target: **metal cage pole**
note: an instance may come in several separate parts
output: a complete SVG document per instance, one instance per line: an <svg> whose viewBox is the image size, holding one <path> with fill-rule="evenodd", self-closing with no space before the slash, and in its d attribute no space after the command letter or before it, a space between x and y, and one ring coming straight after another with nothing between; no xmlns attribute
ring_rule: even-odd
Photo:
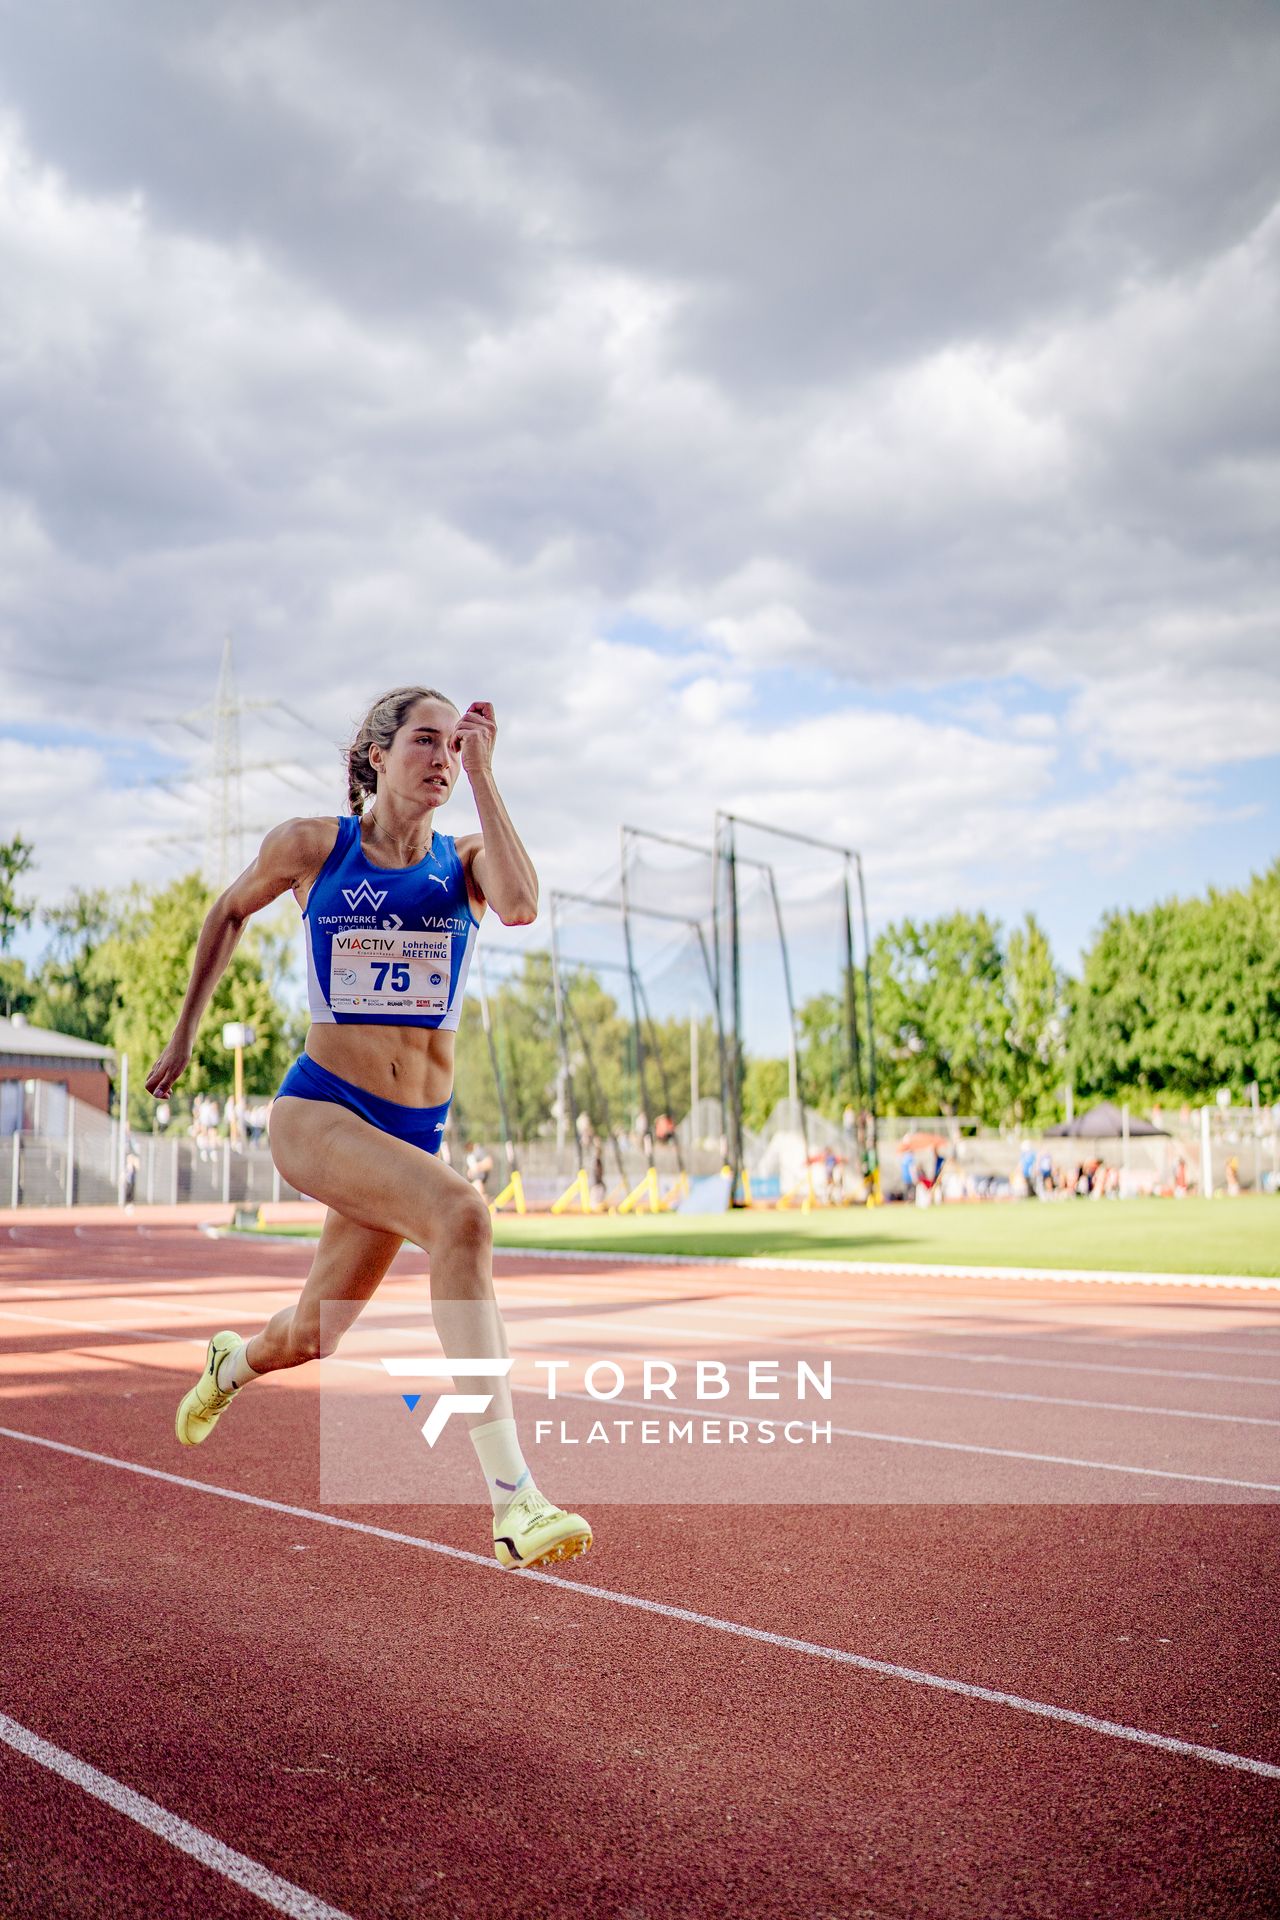
<svg viewBox="0 0 1280 1920"><path fill-rule="evenodd" d="M719 899L718 880L719 849L715 835L710 849L694 841L645 829L623 825L624 865L627 838L646 839L692 853L711 861L711 950L709 955L702 923L692 916L663 913L655 908L637 909L632 905L630 911L677 920L694 928L697 934L709 985L716 1033L721 1112L721 1158L727 1154L727 1119L729 1111L729 1082L720 979Z"/></svg>
<svg viewBox="0 0 1280 1920"><path fill-rule="evenodd" d="M557 895L553 890L550 900L551 963L554 1007L563 1078L563 1096L567 1105L575 1152L581 1165L581 1140L578 1129L578 1112L574 1094L571 1063L565 1020L563 994L560 972L557 914Z"/></svg>
<svg viewBox="0 0 1280 1920"><path fill-rule="evenodd" d="M493 1034L485 975L478 943L475 952L477 985L479 989L482 1023L487 1043L495 1085L504 1140L504 1148L510 1173L517 1173L518 1167L515 1146L510 1126L504 1084Z"/></svg>
<svg viewBox="0 0 1280 1920"><path fill-rule="evenodd" d="M626 868L626 831L624 827L620 837L620 903L627 967L630 979L634 1039L640 1096L645 1123L643 1145L649 1169L656 1172L653 1130L653 1116L650 1106L645 1070L639 1003L628 903Z"/></svg>
<svg viewBox="0 0 1280 1920"><path fill-rule="evenodd" d="M871 948L863 866L860 854L854 854L857 872L864 943L865 973L864 977L867 1032L869 1131L868 1147L872 1173L878 1169L877 1114L877 1091Z"/></svg>
<svg viewBox="0 0 1280 1920"><path fill-rule="evenodd" d="M620 1178L625 1185L628 1179L622 1149L613 1120L611 1108L595 1070L594 1061L588 1039L575 1009L574 1009L567 982L564 992L564 1003L567 1014L582 1047L589 1087L598 1101L610 1143L613 1148Z"/></svg>
<svg viewBox="0 0 1280 1920"><path fill-rule="evenodd" d="M741 1040L742 1024L740 942L736 849L732 820L730 816L728 835L728 861L731 959L730 983L733 1029L732 1056L732 1134L731 1203L744 1174L743 1116L744 1062Z"/></svg>
<svg viewBox="0 0 1280 1920"><path fill-rule="evenodd" d="M770 866L767 871L779 940L788 1010L790 1045L790 1074L792 1101L799 1106L801 1133L805 1156L807 1177L809 1145L806 1110L798 1070L798 1038L790 962L780 902L773 870Z"/></svg>
<svg viewBox="0 0 1280 1920"><path fill-rule="evenodd" d="M665 1111L674 1128L674 1103L671 1097L670 1081L662 1055L655 1023L642 980L637 973L635 981L651 1042L651 1051L656 1059L659 1077L662 1087ZM679 1172L683 1174L686 1170L677 1129L672 1136Z"/></svg>
<svg viewBox="0 0 1280 1920"><path fill-rule="evenodd" d="M850 1102L857 1114L861 1108L863 1096L860 1048L857 1021L857 978L852 916L850 877L850 859L846 857L843 879L844 930L845 940L845 1008L850 1078Z"/></svg>
<svg viewBox="0 0 1280 1920"><path fill-rule="evenodd" d="M691 929L696 936L703 967L708 982L720 1064L722 1128L727 1107L725 1083L724 1043L716 975L702 923L693 916L650 906L637 906L627 898L626 915L667 921ZM581 963L589 968L597 966L629 974L634 992L637 986L651 1043L650 1051L657 1062L667 1112L672 1112L671 1090L657 1037L656 1028L644 989L642 976L637 968L619 963L599 961ZM567 890L557 890L552 899L612 909L621 903ZM624 835L657 839L704 854L707 850L689 842L672 840L667 835L647 834L645 830L623 827ZM677 1153L681 1171L685 1170L677 1139Z"/></svg>
<svg viewBox="0 0 1280 1920"><path fill-rule="evenodd" d="M871 965L871 952L864 871L861 855L855 850L819 838L739 816L725 815L730 822L839 855L854 862L857 872L865 957L864 979L867 1026L867 1100L870 1123L869 1151L873 1170L878 1165L876 1140L877 1130L877 1090Z"/></svg>

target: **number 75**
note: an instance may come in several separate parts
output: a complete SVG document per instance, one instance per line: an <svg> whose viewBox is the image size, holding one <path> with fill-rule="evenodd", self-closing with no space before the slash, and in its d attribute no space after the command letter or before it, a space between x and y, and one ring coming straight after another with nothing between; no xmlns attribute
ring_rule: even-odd
<svg viewBox="0 0 1280 1920"><path fill-rule="evenodd" d="M375 992L382 991L389 971L391 976L391 990L398 993L407 993L410 985L410 972L407 965L382 962L372 962Z"/></svg>

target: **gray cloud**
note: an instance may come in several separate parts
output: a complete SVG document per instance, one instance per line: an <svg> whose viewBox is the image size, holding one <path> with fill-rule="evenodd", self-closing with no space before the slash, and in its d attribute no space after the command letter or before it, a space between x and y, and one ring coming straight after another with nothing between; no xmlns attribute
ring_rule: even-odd
<svg viewBox="0 0 1280 1920"><path fill-rule="evenodd" d="M966 872L1000 859L1010 810L1036 796L1038 848L1095 835L1113 777L1148 837L1212 816L1211 771L1274 751L1280 686L1275 340L1280 304L1280 24L1264 6L854 5L458 9L399 4L92 8L57 0L0 15L0 696L15 719L66 718L124 739L148 711L206 700L227 630L251 692L283 690L338 740L380 684L418 675L499 700L511 783L556 862L606 862L623 804L695 810L757 793L800 826L837 813L850 836L903 849L941 809L964 821ZM879 694L1014 676L1062 703L1067 725L1009 740L1011 727L837 712L839 687ZM104 764L27 755L6 794L41 793L41 821L64 821L48 875L74 871L74 824L108 777ZM750 685L765 667L823 677L830 735L750 712ZM1100 799L1055 799L1063 741L1093 754ZM690 653L604 637L638 615L680 636ZM946 863L930 849L902 861L903 895L940 884ZM115 830L121 868L144 857L123 803Z"/></svg>

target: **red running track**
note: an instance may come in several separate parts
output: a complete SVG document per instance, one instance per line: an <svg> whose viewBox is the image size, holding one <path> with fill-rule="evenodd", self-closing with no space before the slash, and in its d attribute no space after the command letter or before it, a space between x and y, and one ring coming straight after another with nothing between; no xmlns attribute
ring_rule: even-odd
<svg viewBox="0 0 1280 1920"><path fill-rule="evenodd" d="M207 1240L185 1226L44 1228L20 1225L0 1241L0 1464L6 1535L0 1587L5 1633L0 1719L0 1912L17 1915L246 1914L720 1916L926 1917L1274 1915L1280 1908L1275 1495L1151 1498L1123 1480L1102 1499L1083 1469L997 1463L1029 1486L1002 1484L999 1503L593 1509L598 1549L562 1578L504 1575L491 1562L475 1508L321 1508L316 1479L318 1368L256 1387L196 1455L175 1447L171 1415L215 1326L258 1323L301 1283L306 1249ZM1280 1365L1280 1296L985 1282L978 1286L864 1274L803 1277L803 1295L857 1377L905 1384L874 1389L878 1424L967 1446L1156 1460L1223 1480L1223 1428L1236 1432L1250 1481L1265 1484ZM498 1263L504 1298L607 1298L619 1325L739 1325L800 1301L796 1275L574 1265L562 1274L512 1256ZM405 1254L384 1288L388 1305L422 1297L422 1256ZM1054 1404L1081 1399L1151 1407L1151 1417ZM1010 1705L925 1684L929 1677L1013 1696ZM1036 1715L1031 1702L1089 1717L1096 1726ZM1059 1471L1084 1490L1066 1504L1048 1481ZM831 1657L842 1653L906 1670L892 1676ZM947 1384L1019 1400L948 1399Z"/></svg>

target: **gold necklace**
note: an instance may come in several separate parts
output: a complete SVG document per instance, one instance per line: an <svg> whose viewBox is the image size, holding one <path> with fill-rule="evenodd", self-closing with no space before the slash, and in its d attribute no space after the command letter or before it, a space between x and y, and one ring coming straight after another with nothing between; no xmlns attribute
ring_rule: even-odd
<svg viewBox="0 0 1280 1920"><path fill-rule="evenodd" d="M431 839L415 850L417 858L423 857L433 844L434 832ZM380 832L380 825L375 814L371 818L375 832ZM411 861L404 864L415 864ZM395 850L399 858L398 849Z"/></svg>

